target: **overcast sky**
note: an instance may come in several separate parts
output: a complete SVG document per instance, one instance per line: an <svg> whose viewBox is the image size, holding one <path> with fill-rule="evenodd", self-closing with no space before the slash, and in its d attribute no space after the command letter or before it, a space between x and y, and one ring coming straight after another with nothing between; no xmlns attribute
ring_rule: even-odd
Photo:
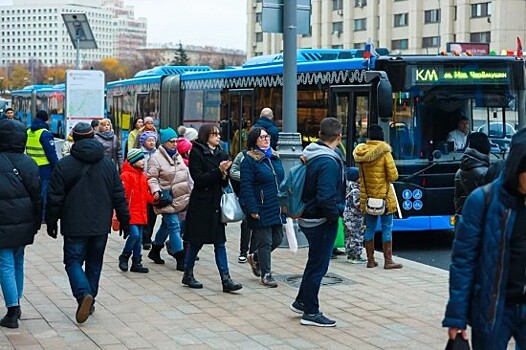
<svg viewBox="0 0 526 350"><path fill-rule="evenodd" d="M146 17L148 21L148 43L155 43L171 42L176 43L180 41L185 45L205 45L246 50L246 6L247 0L124 0L125 4L135 6L135 17ZM0 0L0 6L7 5L12 5L12 0ZM35 0L35 3L40 3L40 0Z"/></svg>

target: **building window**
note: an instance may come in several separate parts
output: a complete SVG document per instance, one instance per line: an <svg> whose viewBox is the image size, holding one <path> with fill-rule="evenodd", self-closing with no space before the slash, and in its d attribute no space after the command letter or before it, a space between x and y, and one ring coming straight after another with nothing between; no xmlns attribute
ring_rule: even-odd
<svg viewBox="0 0 526 350"><path fill-rule="evenodd" d="M491 41L491 32L489 31L486 32L470 33L470 42L475 43L490 43Z"/></svg>
<svg viewBox="0 0 526 350"><path fill-rule="evenodd" d="M261 12L257 12L255 15L255 22L258 23L262 23L262 14Z"/></svg>
<svg viewBox="0 0 526 350"><path fill-rule="evenodd" d="M489 1L485 3L480 3L471 5L471 16L472 18L481 17L486 17L491 16L492 10L492 5Z"/></svg>
<svg viewBox="0 0 526 350"><path fill-rule="evenodd" d="M343 0L332 0L333 11L339 10L343 10Z"/></svg>
<svg viewBox="0 0 526 350"><path fill-rule="evenodd" d="M332 25L332 33L338 35L342 33L343 31L343 22L333 22Z"/></svg>
<svg viewBox="0 0 526 350"><path fill-rule="evenodd" d="M403 13L401 14L395 14L394 17L394 27L401 27L408 26L408 13Z"/></svg>
<svg viewBox="0 0 526 350"><path fill-rule="evenodd" d="M257 32L255 38L256 38L256 42L262 42L263 40L263 33L261 32Z"/></svg>
<svg viewBox="0 0 526 350"><path fill-rule="evenodd" d="M392 40L391 43L391 49L393 50L397 50L408 49L408 39L401 39L397 40Z"/></svg>
<svg viewBox="0 0 526 350"><path fill-rule="evenodd" d="M361 18L363 19L355 19L354 22L354 31L365 31L367 28L367 19L365 18Z"/></svg>
<svg viewBox="0 0 526 350"><path fill-rule="evenodd" d="M361 8L367 5L367 0L354 0L354 7L359 7Z"/></svg>
<svg viewBox="0 0 526 350"><path fill-rule="evenodd" d="M354 43L353 46L354 49L363 49L365 47L366 43L364 42L360 43Z"/></svg>
<svg viewBox="0 0 526 350"><path fill-rule="evenodd" d="M331 48L334 49L343 49L343 45L332 45Z"/></svg>
<svg viewBox="0 0 526 350"><path fill-rule="evenodd" d="M436 36L431 36L433 37L423 37L422 40L422 48L428 48L439 47L440 45L440 37Z"/></svg>
<svg viewBox="0 0 526 350"><path fill-rule="evenodd" d="M441 14L440 9L436 9L432 10L428 10L424 12L424 23L439 23L440 21Z"/></svg>

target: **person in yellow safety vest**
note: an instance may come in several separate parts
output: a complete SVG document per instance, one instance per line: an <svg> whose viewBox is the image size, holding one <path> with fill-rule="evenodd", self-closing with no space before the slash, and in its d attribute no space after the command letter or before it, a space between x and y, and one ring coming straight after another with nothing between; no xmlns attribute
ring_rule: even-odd
<svg viewBox="0 0 526 350"><path fill-rule="evenodd" d="M53 136L49 130L48 121L49 117L47 112L41 109L37 114L30 127L27 131L26 154L32 158L35 161L39 168L39 174L41 181L41 190L43 202L43 208L45 208L48 183L54 167L58 161L54 140Z"/></svg>

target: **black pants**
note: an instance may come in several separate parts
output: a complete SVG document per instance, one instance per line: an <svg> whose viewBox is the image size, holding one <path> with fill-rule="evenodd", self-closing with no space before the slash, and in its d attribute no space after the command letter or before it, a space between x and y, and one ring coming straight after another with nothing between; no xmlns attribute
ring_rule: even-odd
<svg viewBox="0 0 526 350"><path fill-rule="evenodd" d="M252 238L252 230L248 227L248 223L246 219L241 222L240 227L241 231L240 246L240 255L246 255L248 251L248 253L253 253L254 249L254 246Z"/></svg>
<svg viewBox="0 0 526 350"><path fill-rule="evenodd" d="M147 207L147 214L148 222L146 226L144 227L143 231L142 240L142 244L151 244L153 240L151 240L155 224L156 224L157 214L155 214L152 204L148 204Z"/></svg>
<svg viewBox="0 0 526 350"><path fill-rule="evenodd" d="M256 240L254 244L256 248L255 254L255 260L258 262L261 269L261 275L262 277L271 272L271 252L275 249L282 243L283 237L283 225L276 225L269 227L254 229L253 232L253 240Z"/></svg>

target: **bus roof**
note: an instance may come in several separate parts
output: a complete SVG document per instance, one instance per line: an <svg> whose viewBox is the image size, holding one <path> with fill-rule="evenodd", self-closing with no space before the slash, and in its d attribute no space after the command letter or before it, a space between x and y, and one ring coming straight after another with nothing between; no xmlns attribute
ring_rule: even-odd
<svg viewBox="0 0 526 350"><path fill-rule="evenodd" d="M208 71L212 69L208 66L158 66L150 69L140 71L135 74L134 78L149 76L155 76L174 75L181 74L185 72L194 71Z"/></svg>

